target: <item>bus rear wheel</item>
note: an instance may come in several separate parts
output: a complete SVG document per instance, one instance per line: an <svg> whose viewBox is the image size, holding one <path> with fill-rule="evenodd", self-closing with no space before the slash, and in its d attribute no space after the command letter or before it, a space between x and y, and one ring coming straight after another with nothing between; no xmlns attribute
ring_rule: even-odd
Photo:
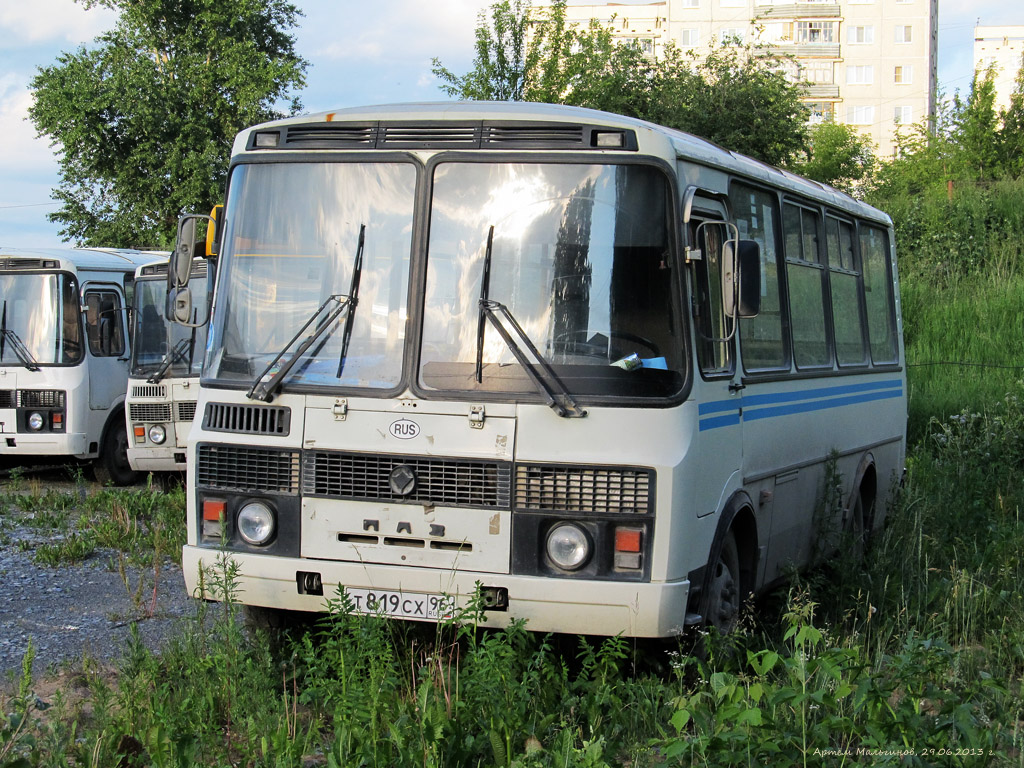
<svg viewBox="0 0 1024 768"><path fill-rule="evenodd" d="M139 477L139 473L131 468L127 455L128 442L127 429L122 415L120 422L113 425L108 430L103 439L99 455L94 463L94 474L98 482L103 485L125 486L135 483Z"/></svg>
<svg viewBox="0 0 1024 768"><path fill-rule="evenodd" d="M723 634L730 632L736 625L738 621L741 601L739 555L734 535L731 530L723 540L719 554L712 567L707 594L705 620L706 626L713 627Z"/></svg>

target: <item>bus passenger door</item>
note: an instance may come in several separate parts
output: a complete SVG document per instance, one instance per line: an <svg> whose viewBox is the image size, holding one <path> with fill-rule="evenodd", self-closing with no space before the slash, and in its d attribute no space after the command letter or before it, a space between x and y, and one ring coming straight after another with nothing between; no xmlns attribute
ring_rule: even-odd
<svg viewBox="0 0 1024 768"><path fill-rule="evenodd" d="M113 285L89 283L84 287L85 325L88 344L89 406L91 410L107 411L116 400L124 397L127 389L127 367L126 360L128 353L124 305L120 291Z"/></svg>
<svg viewBox="0 0 1024 768"><path fill-rule="evenodd" d="M724 220L727 213L719 202L697 198L694 202L695 211L689 223L690 263L690 314L692 318L698 375L694 390L697 401L699 448L692 457L694 492L698 516L706 516L721 510L732 490L737 487L742 456L741 389L737 377L734 321L727 316L722 289L722 267L723 247L729 236ZM713 529L703 533L710 537L714 533Z"/></svg>

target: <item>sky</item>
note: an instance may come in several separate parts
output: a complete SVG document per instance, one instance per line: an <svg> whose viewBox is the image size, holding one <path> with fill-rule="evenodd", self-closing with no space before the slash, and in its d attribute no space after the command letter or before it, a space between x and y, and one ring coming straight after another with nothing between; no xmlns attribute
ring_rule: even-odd
<svg viewBox="0 0 1024 768"><path fill-rule="evenodd" d="M307 83L300 95L305 111L316 112L360 105L446 99L431 71L433 57L458 75L469 70L473 56L473 35L479 13L489 7L493 0L385 0L381 3L349 0L293 0L304 14L295 33L297 53L308 61ZM114 23L115 15L104 7L87 10L74 0L0 0L0 247L61 247L60 227L45 218L59 207L51 198L51 191L59 182L58 166L48 140L39 138L27 116L32 97L28 87L38 68L53 65L62 52L71 52L91 42ZM1009 0L939 0L939 87L945 95L968 90L972 81L974 25L1024 24L1024 6ZM617 0L628 4L644 0Z"/></svg>

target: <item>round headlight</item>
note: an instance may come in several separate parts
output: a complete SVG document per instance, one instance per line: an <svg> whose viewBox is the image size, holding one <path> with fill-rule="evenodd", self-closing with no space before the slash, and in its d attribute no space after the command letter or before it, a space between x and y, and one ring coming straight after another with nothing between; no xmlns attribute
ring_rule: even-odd
<svg viewBox="0 0 1024 768"><path fill-rule="evenodd" d="M242 538L251 545L260 546L267 544L273 537L276 526L275 517L271 508L263 502L254 501L246 504L238 511L237 522L237 529Z"/></svg>
<svg viewBox="0 0 1024 768"><path fill-rule="evenodd" d="M574 524L558 524L547 534L546 549L549 558L558 567L565 570L574 570L585 564L590 557L590 544L587 536L584 531Z"/></svg>
<svg viewBox="0 0 1024 768"><path fill-rule="evenodd" d="M159 424L150 426L148 433L150 441L158 445L163 444L166 439L166 431L164 426Z"/></svg>
<svg viewBox="0 0 1024 768"><path fill-rule="evenodd" d="M38 412L34 412L28 415L27 424L32 431L38 431L43 428L45 421L43 415Z"/></svg>

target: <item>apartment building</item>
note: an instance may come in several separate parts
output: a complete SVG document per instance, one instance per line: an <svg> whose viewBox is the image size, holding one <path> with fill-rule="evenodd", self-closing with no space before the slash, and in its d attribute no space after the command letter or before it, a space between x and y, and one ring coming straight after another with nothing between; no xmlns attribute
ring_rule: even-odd
<svg viewBox="0 0 1024 768"><path fill-rule="evenodd" d="M635 40L648 55L659 57L668 44L700 53L717 44L760 44L768 51L793 57L783 65L793 81L802 83L812 122L831 120L852 125L873 141L880 156L890 156L898 130L933 115L937 80L937 0L687 0L666 0L645 4L611 3L567 6L567 20L585 26L593 19L611 28L618 39Z"/></svg>
<svg viewBox="0 0 1024 768"><path fill-rule="evenodd" d="M979 26L975 26L974 61L974 72L985 72L991 68L994 74L995 94L995 106L998 111L1007 108L1013 91L1017 74L1021 67L1024 54L1024 26Z"/></svg>

